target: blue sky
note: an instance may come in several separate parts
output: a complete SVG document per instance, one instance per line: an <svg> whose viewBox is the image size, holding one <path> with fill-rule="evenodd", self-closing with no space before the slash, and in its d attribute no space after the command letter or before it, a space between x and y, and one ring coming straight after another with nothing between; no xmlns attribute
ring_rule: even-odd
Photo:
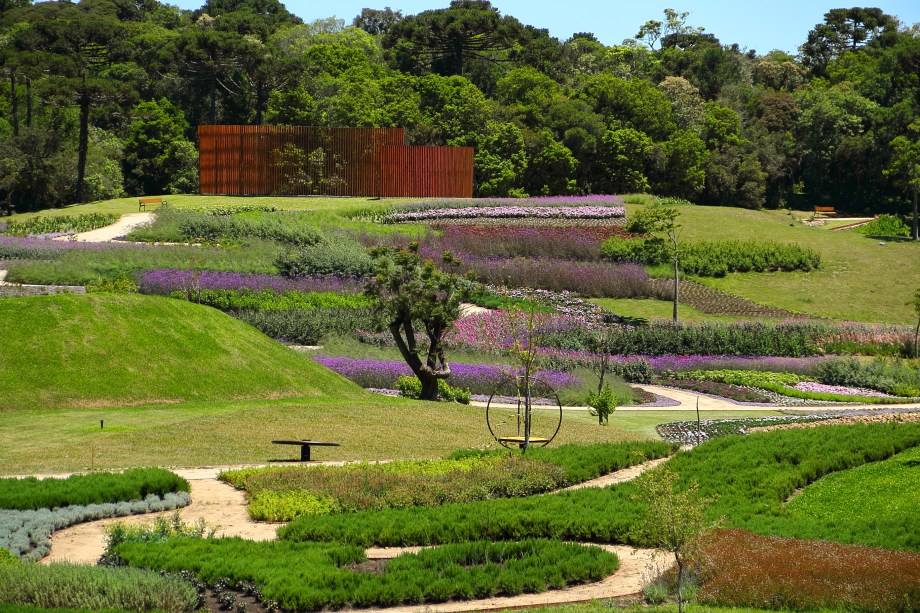
<svg viewBox="0 0 920 613"><path fill-rule="evenodd" d="M723 44L735 43L763 54L775 48L795 54L798 46L804 42L810 29L823 20L823 15L831 8L855 6L877 6L908 24L920 22L920 3L916 0L893 0L878 4L867 2L817 2L810 0L774 0L766 2L756 2L713 0L678 0L661 2L644 0L571 0L560 2L525 0L492 0L492 4L503 14L510 14L526 24L548 29L553 36L564 40L576 32L593 32L603 44L612 45L635 36L640 26L650 19L663 19L663 9L670 7L682 12L691 12L686 24L694 27L701 26L719 38ZM343 0L327 3L307 0L291 0L284 3L290 11L307 21L334 16L345 19L348 24L365 7L378 8L389 6L408 15L431 9L448 7L449 0ZM199 9L205 0L166 0L188 9Z"/></svg>

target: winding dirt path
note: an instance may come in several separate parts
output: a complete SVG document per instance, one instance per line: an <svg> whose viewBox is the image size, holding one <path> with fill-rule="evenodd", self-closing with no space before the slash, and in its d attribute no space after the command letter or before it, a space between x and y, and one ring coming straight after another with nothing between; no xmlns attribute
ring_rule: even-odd
<svg viewBox="0 0 920 613"><path fill-rule="evenodd" d="M483 610L588 601L636 594L666 566L667 557L662 552L616 545L599 545L620 558L620 569L613 575L599 582L542 593L469 601L390 608L384 609L391 613L421 613L425 611L450 612ZM192 503L179 512L185 522L195 522L201 519L219 526L217 536L237 536L254 540L273 540L279 525L253 521L247 513L244 493L216 479L219 468L175 470L190 482ZM62 561L91 564L96 562L104 551L105 528L117 520L132 524L150 524L156 516L171 516L173 511L115 519L107 519L81 524L55 532L52 537L52 553L41 562L46 563ZM666 460L658 459L625 469L570 487L565 490L607 486L634 478ZM368 548L368 559L391 559L402 553L419 551L420 547L401 548Z"/></svg>

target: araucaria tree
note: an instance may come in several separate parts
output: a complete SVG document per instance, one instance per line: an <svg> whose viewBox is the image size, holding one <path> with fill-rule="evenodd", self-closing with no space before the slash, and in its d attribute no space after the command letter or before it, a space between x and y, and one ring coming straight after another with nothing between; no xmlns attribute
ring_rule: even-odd
<svg viewBox="0 0 920 613"><path fill-rule="evenodd" d="M385 318L389 329L402 356L422 384L421 400L438 400L438 380L449 378L451 371L444 354L443 337L459 316L460 304L469 294L470 282L465 278L438 269L433 261L420 258L418 243L412 242L405 248L377 247L370 250L376 265L376 274L366 285L365 294L376 299L378 308ZM427 355L423 361L415 325L421 325L428 340ZM443 262L450 267L459 262L449 253L444 253Z"/></svg>

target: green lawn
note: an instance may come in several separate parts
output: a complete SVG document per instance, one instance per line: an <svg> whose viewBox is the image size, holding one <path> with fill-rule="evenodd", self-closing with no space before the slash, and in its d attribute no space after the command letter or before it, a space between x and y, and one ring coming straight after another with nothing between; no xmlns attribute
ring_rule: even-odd
<svg viewBox="0 0 920 613"><path fill-rule="evenodd" d="M25 409L121 406L192 401L297 397L334 397L346 399L366 397L363 390L239 321L216 310L188 302L151 296L88 294L0 299L0 327L5 337L0 346L0 411Z"/></svg>
<svg viewBox="0 0 920 613"><path fill-rule="evenodd" d="M880 243L855 232L832 232L805 226L799 222L799 216L784 211L755 211L737 208L702 206L681 206L679 220L683 227L683 240L704 240L751 239L798 243L815 249L822 257L821 269L813 272L733 273L721 279L698 279L703 283L762 304L811 315L836 319L876 322L908 323L916 320L916 316L906 303L920 285L920 244L908 242ZM628 215L638 209L637 205L627 205Z"/></svg>

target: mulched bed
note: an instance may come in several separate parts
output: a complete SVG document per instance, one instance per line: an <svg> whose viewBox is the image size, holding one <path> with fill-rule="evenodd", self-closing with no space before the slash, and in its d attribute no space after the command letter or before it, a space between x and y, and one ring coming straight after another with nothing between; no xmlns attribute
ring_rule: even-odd
<svg viewBox="0 0 920 613"><path fill-rule="evenodd" d="M770 318L785 319L797 317L794 313L785 310L767 306L691 281L682 281L679 286L680 302L707 314L714 315L725 315L744 316L754 318ZM673 279L651 279L650 283L664 290L670 290L673 285Z"/></svg>

